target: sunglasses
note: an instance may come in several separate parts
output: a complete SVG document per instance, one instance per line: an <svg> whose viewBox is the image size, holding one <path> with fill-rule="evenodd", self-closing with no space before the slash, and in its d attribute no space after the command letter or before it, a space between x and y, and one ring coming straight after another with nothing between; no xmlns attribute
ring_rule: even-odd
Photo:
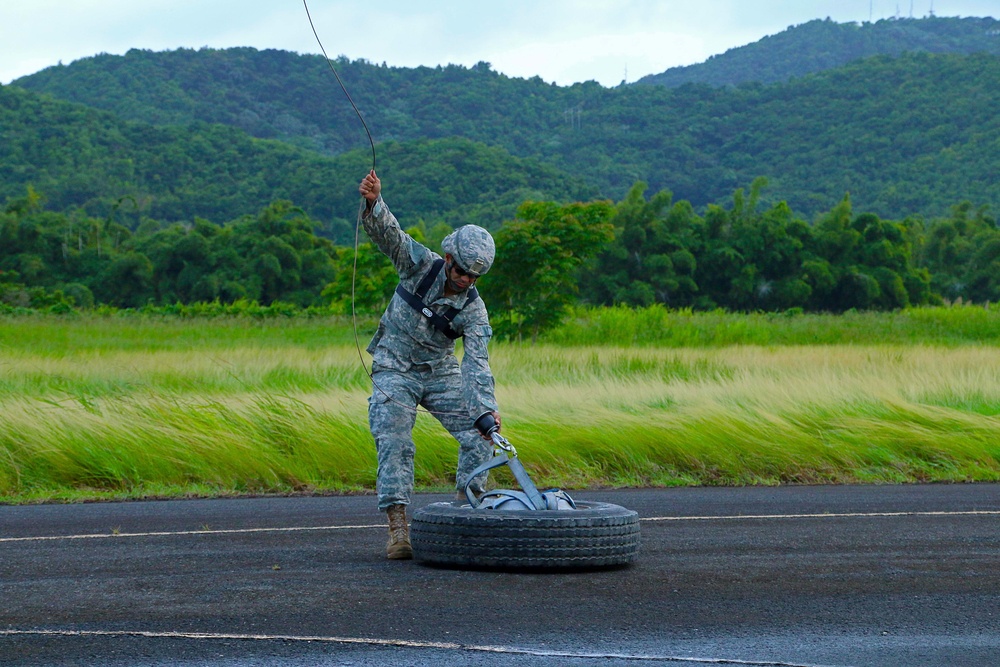
<svg viewBox="0 0 1000 667"><path fill-rule="evenodd" d="M458 276L463 277L470 277L474 279L478 279L479 275L468 271L463 268L456 262L451 263L452 268Z"/></svg>

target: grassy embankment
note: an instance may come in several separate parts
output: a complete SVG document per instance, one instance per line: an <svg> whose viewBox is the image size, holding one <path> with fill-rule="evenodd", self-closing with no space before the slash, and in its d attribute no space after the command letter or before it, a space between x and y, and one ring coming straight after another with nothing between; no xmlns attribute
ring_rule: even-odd
<svg viewBox="0 0 1000 667"><path fill-rule="evenodd" d="M745 315L669 313L660 309L583 311L537 346L493 343L492 358L507 434L540 484L568 487L599 486L954 481L1000 480L1000 310L965 307L837 316ZM0 319L0 502L265 493L364 491L372 488L376 463L365 416L370 383L362 370L349 322L338 320L282 320L153 318L134 316L22 317ZM448 489L456 446L431 417L420 414L416 431L418 485L424 489Z"/></svg>

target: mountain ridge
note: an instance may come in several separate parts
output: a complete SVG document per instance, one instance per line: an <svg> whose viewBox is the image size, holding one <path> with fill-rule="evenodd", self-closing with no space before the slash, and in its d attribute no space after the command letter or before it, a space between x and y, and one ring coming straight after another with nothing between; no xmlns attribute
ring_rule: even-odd
<svg viewBox="0 0 1000 667"><path fill-rule="evenodd" d="M991 109L1000 108L1000 56L921 53L876 56L773 84L750 83L721 87L690 83L681 86L629 85L607 89L593 82L561 87L535 79L514 79L493 71L487 62L470 67L394 68L340 58L335 63L380 146L455 139L511 155L510 168L532 170L522 159L548 171L547 186L533 190L559 200L588 192L597 197L620 200L638 180L701 207L727 201L733 191L764 175L772 182L764 198L787 201L797 213L810 218L831 208L849 192L856 206L889 218L947 215L950 207L966 199L979 205L1000 203L1000 157L991 147L1000 140L1000 123ZM320 57L244 48L221 50L131 51L125 56L99 56L44 71L18 82L34 90L109 110L117 117L153 128L218 124L257 138L276 139L327 159L368 150L364 131ZM441 182L428 189L412 179L413 201L439 199L440 206L421 209L421 214L440 216L451 201ZM523 192L520 179L511 176L507 193L485 186L485 196L510 199ZM10 165L7 186L24 187L27 162ZM427 163L447 164L420 149ZM423 178L437 182L434 171L424 171Z"/></svg>
<svg viewBox="0 0 1000 667"><path fill-rule="evenodd" d="M715 86L736 85L749 82L774 83L816 72L841 66L856 60L881 55L897 56L907 52L956 53L966 55L982 52L1000 55L1000 22L990 17L944 18L931 16L921 19L883 19L876 22L844 23L818 19L792 26L781 32L712 56L704 62L670 69L638 79L633 85L660 85L674 87L690 83L703 83Z"/></svg>

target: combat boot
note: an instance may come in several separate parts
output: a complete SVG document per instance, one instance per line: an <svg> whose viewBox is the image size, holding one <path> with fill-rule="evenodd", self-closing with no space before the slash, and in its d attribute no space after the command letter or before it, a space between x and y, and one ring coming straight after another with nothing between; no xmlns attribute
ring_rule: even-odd
<svg viewBox="0 0 1000 667"><path fill-rule="evenodd" d="M386 551L388 559L409 559L413 556L406 517L406 506L402 504L395 504L388 507L387 514L389 526L389 538Z"/></svg>

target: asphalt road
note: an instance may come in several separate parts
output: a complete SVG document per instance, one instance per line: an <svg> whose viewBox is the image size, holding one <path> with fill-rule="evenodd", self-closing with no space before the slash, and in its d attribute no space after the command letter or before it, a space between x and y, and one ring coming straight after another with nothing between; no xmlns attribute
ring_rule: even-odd
<svg viewBox="0 0 1000 667"><path fill-rule="evenodd" d="M575 493L576 498L616 503L639 511L643 544L639 562L627 568L581 573L513 573L446 569L383 559L385 532L372 497L284 498L0 507L0 665L196 665L203 666L268 665L602 666L667 664L1000 666L1000 485L913 486L642 490ZM415 506L445 498L420 495Z"/></svg>

